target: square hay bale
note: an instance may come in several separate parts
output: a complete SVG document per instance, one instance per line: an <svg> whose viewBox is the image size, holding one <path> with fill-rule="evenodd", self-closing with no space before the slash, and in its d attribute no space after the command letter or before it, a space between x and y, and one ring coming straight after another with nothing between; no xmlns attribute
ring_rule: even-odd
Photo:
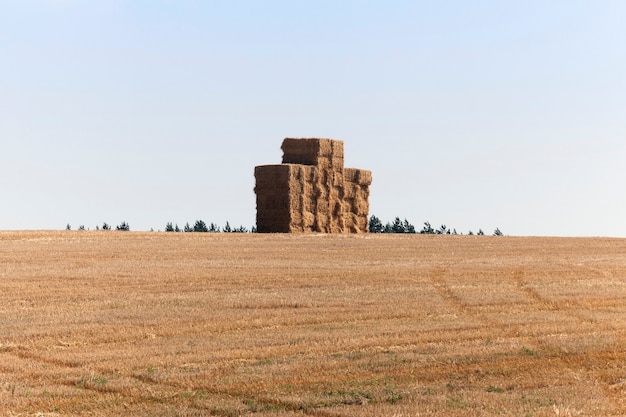
<svg viewBox="0 0 626 417"><path fill-rule="evenodd" d="M352 213L359 215L366 216L366 218L369 211L369 204L366 200L362 199L355 199L352 205Z"/></svg>
<svg viewBox="0 0 626 417"><path fill-rule="evenodd" d="M304 210L302 214L302 223L303 231L308 232L312 232L316 230L314 230L315 222L315 216L313 212L308 211Z"/></svg>
<svg viewBox="0 0 626 417"><path fill-rule="evenodd" d="M344 178L345 182L350 183L356 183L357 181L357 174L359 170L355 168L344 168L343 173L344 171Z"/></svg>
<svg viewBox="0 0 626 417"><path fill-rule="evenodd" d="M279 189L287 187L289 178L291 174L291 170L288 165L266 165L255 167L255 173L256 187L266 189Z"/></svg>
<svg viewBox="0 0 626 417"><path fill-rule="evenodd" d="M368 220L366 215L364 216L356 216L354 222L353 229L353 233L367 233L368 231Z"/></svg>
<svg viewBox="0 0 626 417"><path fill-rule="evenodd" d="M341 165L343 165L343 142L330 139L306 138L285 138L281 147L283 151L283 163L288 163L308 165L317 165L322 160L332 158L336 158L341 160Z"/></svg>
<svg viewBox="0 0 626 417"><path fill-rule="evenodd" d="M368 170L358 169L357 172L357 178L356 182L361 185L364 186L370 186L372 182L373 178L372 177L372 172Z"/></svg>
<svg viewBox="0 0 626 417"><path fill-rule="evenodd" d="M355 233L353 227L354 229L354 224L353 215L350 213L346 213L345 212L343 221L344 223L344 232Z"/></svg>
<svg viewBox="0 0 626 417"><path fill-rule="evenodd" d="M344 207L344 215L346 216L350 214L355 213L355 209L356 205L355 200L354 198L344 198L343 202L344 204L343 209Z"/></svg>
<svg viewBox="0 0 626 417"><path fill-rule="evenodd" d="M340 140L331 140L332 152L333 159L334 158L336 158L341 160L342 161L341 165L343 166L344 154L344 142Z"/></svg>
<svg viewBox="0 0 626 417"><path fill-rule="evenodd" d="M343 169L345 181L358 184L363 186L367 186L371 185L372 181L372 175L371 171L367 170L352 168L345 168Z"/></svg>
<svg viewBox="0 0 626 417"><path fill-rule="evenodd" d="M350 200L356 198L357 194L357 192L360 188L357 184L349 182L345 182L344 184L343 191L343 197L344 201L346 200Z"/></svg>

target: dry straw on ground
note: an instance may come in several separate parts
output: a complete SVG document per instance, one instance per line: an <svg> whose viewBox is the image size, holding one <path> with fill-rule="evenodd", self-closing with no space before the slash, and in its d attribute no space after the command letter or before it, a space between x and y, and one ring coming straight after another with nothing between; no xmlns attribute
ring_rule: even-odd
<svg viewBox="0 0 626 417"><path fill-rule="evenodd" d="M113 416L238 416L417 416L626 416L626 240L397 235L245 235L189 233L70 232L0 232L0 416Z"/></svg>
<svg viewBox="0 0 626 417"><path fill-rule="evenodd" d="M344 167L344 157L343 142L329 139L294 139L288 138L283 141L282 148L284 153L282 165L257 166L255 170L257 202L257 231L262 232L315 232L338 233L367 233L367 219L369 208L369 187L372 181L372 175L370 171Z"/></svg>

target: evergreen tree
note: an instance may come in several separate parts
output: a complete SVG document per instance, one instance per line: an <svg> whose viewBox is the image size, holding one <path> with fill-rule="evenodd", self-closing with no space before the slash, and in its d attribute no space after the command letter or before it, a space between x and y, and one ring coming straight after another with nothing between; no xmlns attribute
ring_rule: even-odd
<svg viewBox="0 0 626 417"><path fill-rule="evenodd" d="M174 232L174 228L172 223L170 222L169 221L166 225L165 230L165 232Z"/></svg>
<svg viewBox="0 0 626 417"><path fill-rule="evenodd" d="M381 233L384 231L384 227L380 219L376 216L372 215L369 220L369 232L372 233Z"/></svg>
<svg viewBox="0 0 626 417"><path fill-rule="evenodd" d="M392 233L404 233L405 231L402 222L399 217L395 217L394 221L391 228L392 229Z"/></svg>
<svg viewBox="0 0 626 417"><path fill-rule="evenodd" d="M424 226L420 232L422 234L435 234L435 230L431 227L431 225L427 220L425 223L424 221Z"/></svg>
<svg viewBox="0 0 626 417"><path fill-rule="evenodd" d="M406 218L405 218L403 223L404 233L416 234L415 228L411 223L410 224Z"/></svg>
<svg viewBox="0 0 626 417"><path fill-rule="evenodd" d="M208 229L205 222L201 220L197 220L194 225L193 230L195 232L208 232Z"/></svg>
<svg viewBox="0 0 626 417"><path fill-rule="evenodd" d="M120 225L116 226L116 230L121 231L129 231L130 229L130 228L129 224L125 221L123 221Z"/></svg>

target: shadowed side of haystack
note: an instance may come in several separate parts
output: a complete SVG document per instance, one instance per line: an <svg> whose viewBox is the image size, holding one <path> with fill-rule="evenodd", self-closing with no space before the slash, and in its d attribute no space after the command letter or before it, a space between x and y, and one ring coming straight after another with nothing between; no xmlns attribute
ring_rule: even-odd
<svg viewBox="0 0 626 417"><path fill-rule="evenodd" d="M257 206L257 231L262 233L269 232L281 233L294 232L350 233L367 232L367 219L369 208L369 186L373 178L370 171L344 167L343 141L316 138L302 139L285 138L281 147L283 151L283 160L281 165L267 165L255 167Z"/></svg>

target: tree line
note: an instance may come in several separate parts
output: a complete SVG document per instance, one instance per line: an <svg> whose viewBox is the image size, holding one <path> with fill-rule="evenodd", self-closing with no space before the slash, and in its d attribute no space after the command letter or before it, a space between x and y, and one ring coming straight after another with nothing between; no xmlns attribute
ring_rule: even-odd
<svg viewBox="0 0 626 417"><path fill-rule="evenodd" d="M229 233L255 233L257 228L253 227L249 229L244 226L232 227L228 221L226 223L223 227L221 227L214 223L207 224L202 220L196 220L193 226L187 222L182 229L176 223L175 226L172 222L168 222L165 227L165 232L186 232ZM130 231L130 226L128 222L124 221L115 227L115 230L122 231ZM113 230L112 226L106 222L101 225L97 225L94 230ZM89 230L84 225L80 225L77 230ZM68 230L72 230L72 226L68 223L65 229ZM155 231L152 228L151 231Z"/></svg>
<svg viewBox="0 0 626 417"><path fill-rule="evenodd" d="M223 228L214 223L207 224L202 220L197 220L192 227L188 221L182 229L177 224L175 225L171 222L166 223L165 232L193 232L216 233L224 232L225 233L255 233L257 228L253 227L249 230L244 226L242 225L238 227L231 227L230 223L227 221Z"/></svg>
<svg viewBox="0 0 626 417"><path fill-rule="evenodd" d="M402 221L400 217L396 217L393 222L388 222L384 225L378 216L372 215L369 220L368 227L370 233L404 233L413 234L417 233L422 234L442 234L453 235L464 234L462 233L458 233L456 229L450 228L445 225L441 225L438 229L433 228L430 222L426 221L422 229L417 231L414 225L409 222L406 218ZM475 233L470 230L467 235L485 235L484 230L480 229ZM502 231L497 227L492 234L494 236L503 236Z"/></svg>
<svg viewBox="0 0 626 417"><path fill-rule="evenodd" d="M122 231L130 231L130 226L125 220L115 227L115 230ZM110 225L106 222L104 222L102 226L96 225L96 226L95 230L112 230L112 226ZM72 230L72 226L69 222L66 226L66 230ZM84 225L80 225L77 230L87 230Z"/></svg>
<svg viewBox="0 0 626 417"><path fill-rule="evenodd" d="M402 221L400 217L396 217L393 222L387 222L385 225L377 216L373 215L369 217L368 226L369 233L381 233L430 234L461 235L464 233L458 233L456 229L450 228L443 224L437 228L433 228L430 222L426 221L419 232L406 218ZM178 224L170 222L166 223L165 232L192 232L215 233L256 233L256 226L249 229L242 225L238 227L232 227L228 221L222 227L212 222L209 224L202 220L196 220L192 226L188 221L181 229ZM115 230L122 231L130 231L130 226L126 221L122 221L119 225L115 226ZM95 230L113 230L113 226L105 222L100 226L96 226ZM480 229L475 233L471 230L466 234L471 235L485 235L484 230ZM494 236L503 236L503 232L497 227L492 234ZM69 222L66 226L66 230L73 230ZM84 225L80 225L77 230L86 230Z"/></svg>

